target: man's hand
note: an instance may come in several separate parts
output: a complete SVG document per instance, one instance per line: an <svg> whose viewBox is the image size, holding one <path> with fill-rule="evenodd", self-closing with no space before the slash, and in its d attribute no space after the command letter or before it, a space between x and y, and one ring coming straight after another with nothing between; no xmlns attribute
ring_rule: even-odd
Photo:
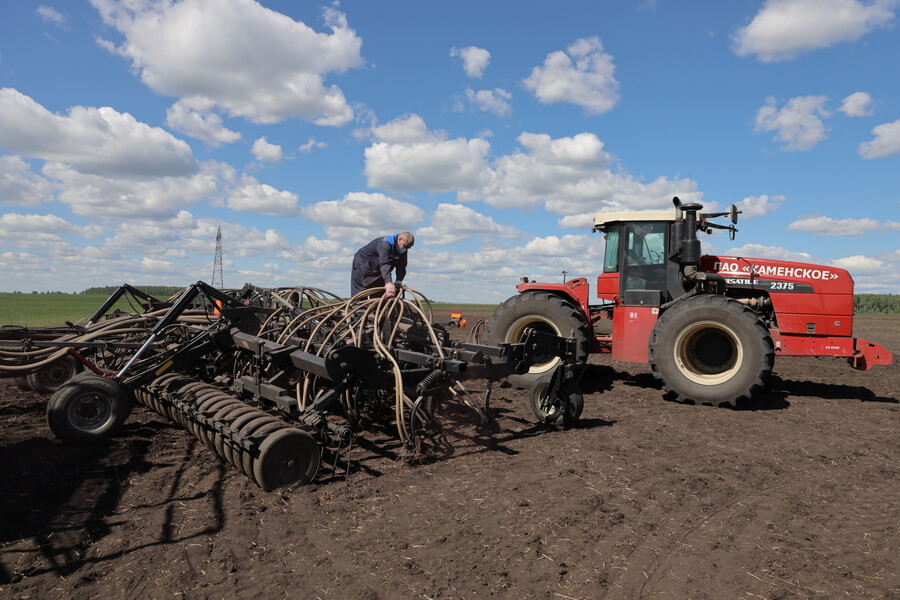
<svg viewBox="0 0 900 600"><path fill-rule="evenodd" d="M391 298L395 297L397 292L395 284L392 282L388 282L385 286L385 291L384 298Z"/></svg>

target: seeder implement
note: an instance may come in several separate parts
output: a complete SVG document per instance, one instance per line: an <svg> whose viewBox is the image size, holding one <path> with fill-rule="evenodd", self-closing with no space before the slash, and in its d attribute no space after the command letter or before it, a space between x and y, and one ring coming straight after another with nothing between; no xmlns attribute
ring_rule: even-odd
<svg viewBox="0 0 900 600"><path fill-rule="evenodd" d="M575 341L529 329L522 341L491 346L452 341L442 325L434 325L423 297L407 287L394 299L357 297L344 301L314 288L265 290L249 286L228 293L198 281L162 307L155 302L151 313L127 318L143 320L128 339L102 340L102 353L81 337L45 341L60 345L54 352L85 351L89 370L60 385L47 405L48 424L56 436L68 442L92 441L114 434L128 417L133 399L186 429L224 459L267 489L313 480L326 452L336 461L346 456L355 438L371 428L393 423L407 459L420 460L446 444L441 433L441 406L448 402L462 402L478 416L482 425L492 424L489 403L493 384L513 374L526 372L536 361L557 356L560 365L550 386L542 389L546 421L569 423L581 413L581 396L573 377ZM487 382L483 402L477 406L461 382L476 379ZM99 320L116 301L111 298L94 317ZM99 360L114 349L115 361Z"/></svg>

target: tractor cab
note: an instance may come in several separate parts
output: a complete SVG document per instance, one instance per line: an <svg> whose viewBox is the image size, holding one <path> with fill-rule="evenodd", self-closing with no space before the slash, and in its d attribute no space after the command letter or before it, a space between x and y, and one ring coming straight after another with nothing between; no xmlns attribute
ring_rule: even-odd
<svg viewBox="0 0 900 600"><path fill-rule="evenodd" d="M606 239L606 246L603 269L597 280L597 297L627 306L659 306L667 300L669 240L671 225L676 221L676 210L602 213L594 217L594 231L604 232Z"/></svg>

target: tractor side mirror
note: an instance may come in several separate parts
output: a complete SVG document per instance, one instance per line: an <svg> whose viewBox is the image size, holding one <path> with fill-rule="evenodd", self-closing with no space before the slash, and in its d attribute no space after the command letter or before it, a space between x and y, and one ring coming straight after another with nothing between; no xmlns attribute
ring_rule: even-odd
<svg viewBox="0 0 900 600"><path fill-rule="evenodd" d="M738 216L742 211L737 209L736 205L732 204L730 208L730 217L733 224L738 224ZM733 232L732 234L732 240L733 238Z"/></svg>

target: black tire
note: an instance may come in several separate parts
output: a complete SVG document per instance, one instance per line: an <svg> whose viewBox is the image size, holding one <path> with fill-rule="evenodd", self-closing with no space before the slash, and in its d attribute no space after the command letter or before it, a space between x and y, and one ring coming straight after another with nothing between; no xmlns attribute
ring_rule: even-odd
<svg viewBox="0 0 900 600"><path fill-rule="evenodd" d="M486 344L495 345L502 342L518 343L525 329L530 328L568 338L576 338L576 360L586 361L590 350L590 327L578 308L571 303L557 295L540 291L527 291L508 299L497 308L486 325ZM535 363L526 374L508 376L509 382L518 387L529 389L543 373L551 372L559 363L559 357L553 357L549 360Z"/></svg>
<svg viewBox="0 0 900 600"><path fill-rule="evenodd" d="M31 387L28 382L27 376L17 376L14 378L14 382L17 388L24 391L33 391Z"/></svg>
<svg viewBox="0 0 900 600"><path fill-rule="evenodd" d="M94 441L112 436L119 430L129 415L131 407L131 396L126 388L109 379L94 375L92 376L81 376L60 386L49 400L46 413L49 427L56 437L65 442L73 443Z"/></svg>
<svg viewBox="0 0 900 600"><path fill-rule="evenodd" d="M34 392L45 394L52 394L63 384L85 369L83 365L71 355L67 355L27 375L26 379L29 386Z"/></svg>
<svg viewBox="0 0 900 600"><path fill-rule="evenodd" d="M583 411L584 403L580 386L572 378L563 381L554 399L549 399L547 394L550 381L550 375L544 375L537 380L530 390L530 403L532 411L540 423L559 424L567 426L574 424L580 417Z"/></svg>
<svg viewBox="0 0 900 600"><path fill-rule="evenodd" d="M723 296L705 295L687 299L663 313L654 327L649 344L649 360L653 375L661 384L665 391L675 393L677 401L733 407L765 387L774 365L774 346L767 328L754 311L740 302Z"/></svg>

